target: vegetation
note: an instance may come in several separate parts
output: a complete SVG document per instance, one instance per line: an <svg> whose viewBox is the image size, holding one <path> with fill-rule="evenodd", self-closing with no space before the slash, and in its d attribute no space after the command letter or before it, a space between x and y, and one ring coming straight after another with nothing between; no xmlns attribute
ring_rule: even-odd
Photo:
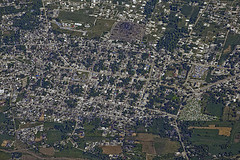
<svg viewBox="0 0 240 160"><path fill-rule="evenodd" d="M47 139L46 143L52 145L57 142L61 142L59 141L63 140L63 138L64 134L62 133L60 132L62 131L56 130L50 130L48 131L47 132Z"/></svg>
<svg viewBox="0 0 240 160"><path fill-rule="evenodd" d="M42 6L42 1L40 0L33 0L32 3L32 5L27 5L29 6L26 11L26 13L25 13L20 17L14 20L13 25L13 26L18 27L21 29L26 30L31 30L35 28L39 25L40 21L39 20L38 15L40 15L40 9Z"/></svg>
<svg viewBox="0 0 240 160"><path fill-rule="evenodd" d="M235 50L236 45L240 45L240 36L239 34L235 34L231 32L230 32L227 38L225 45L223 49L225 50L226 49L230 46L231 46L231 51L226 53L222 53L222 54L219 60L219 64L223 64L224 61L228 58L230 54L233 50L234 48Z"/></svg>
<svg viewBox="0 0 240 160"><path fill-rule="evenodd" d="M146 19L150 18L152 14L152 13L154 10L155 6L157 2L157 0L149 0L146 4L144 8L144 15L146 15Z"/></svg>
<svg viewBox="0 0 240 160"><path fill-rule="evenodd" d="M190 17L193 9L193 7L188 5L183 5L181 9L181 13L187 17Z"/></svg>
<svg viewBox="0 0 240 160"><path fill-rule="evenodd" d="M101 19L97 19L95 25L90 27L90 28L87 29L88 33L87 34L88 36L86 37L91 38L98 38L100 37L105 33L109 32L111 30L112 26L115 22L115 20Z"/></svg>
<svg viewBox="0 0 240 160"><path fill-rule="evenodd" d="M0 151L0 156L1 160L7 160L11 159L11 154L9 153L7 153Z"/></svg>
<svg viewBox="0 0 240 160"><path fill-rule="evenodd" d="M72 98L70 98L63 101L67 104L67 106L70 108L75 108L77 105L77 100Z"/></svg>
<svg viewBox="0 0 240 160"><path fill-rule="evenodd" d="M220 122L222 121L202 122L196 121L194 122L181 122L180 127L181 125L181 130L184 138L185 144L187 144L193 146L191 150L191 151L194 155L195 158L210 159L211 159L208 154L209 152L213 155L219 155L230 156L234 155L239 154L239 149L240 143L235 143L234 140L234 136L235 134L240 132L239 122ZM205 127L210 125L214 125L217 127L232 127L231 137L220 135L218 130L202 129L194 129L188 130L189 125L190 126L194 126Z"/></svg>
<svg viewBox="0 0 240 160"><path fill-rule="evenodd" d="M93 11L92 9L83 9L76 11L72 12L64 11L60 11L58 18L63 21L69 21L81 23L87 23L91 25L89 26L92 26L94 22L95 18L96 17L89 16L89 15L94 12Z"/></svg>
<svg viewBox="0 0 240 160"><path fill-rule="evenodd" d="M223 110L224 106L222 102L223 102L223 99L222 98L216 99L214 94L210 92L209 93L204 95L203 98L202 104L204 105L203 112L211 115L216 116L220 118L222 116L223 112Z"/></svg>
<svg viewBox="0 0 240 160"><path fill-rule="evenodd" d="M162 155L169 154L177 152L180 147L180 146L179 142L175 141L170 141L169 139L165 138L156 138L154 141L154 146L156 150L157 155Z"/></svg>
<svg viewBox="0 0 240 160"><path fill-rule="evenodd" d="M74 84L68 87L71 93L77 95L77 96L81 96L83 94L83 90L82 86L78 85L80 84L74 85Z"/></svg>

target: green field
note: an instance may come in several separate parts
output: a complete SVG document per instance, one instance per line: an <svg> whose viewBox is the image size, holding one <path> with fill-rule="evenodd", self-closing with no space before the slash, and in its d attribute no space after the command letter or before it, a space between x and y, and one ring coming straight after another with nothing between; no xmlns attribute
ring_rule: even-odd
<svg viewBox="0 0 240 160"><path fill-rule="evenodd" d="M87 137L102 137L102 131L95 129L97 128L93 125L89 124L85 123L87 124L84 124L84 129L86 138Z"/></svg>
<svg viewBox="0 0 240 160"><path fill-rule="evenodd" d="M11 159L11 154L9 153L1 152L0 150L0 159L3 160L7 160Z"/></svg>
<svg viewBox="0 0 240 160"><path fill-rule="evenodd" d="M213 94L204 94L203 96L203 100L201 101L203 108L203 113L204 113L214 116L218 116L216 117L221 118L223 113L224 105L221 103L217 102L217 101ZM209 78L209 74L208 73L207 78Z"/></svg>
<svg viewBox="0 0 240 160"><path fill-rule="evenodd" d="M219 104L215 103L211 103L213 102L209 103L206 105L206 111L205 112L209 114L214 116L221 117L223 112L223 106L224 108L223 104L217 103Z"/></svg>
<svg viewBox="0 0 240 160"><path fill-rule="evenodd" d="M169 139L165 138L156 138L154 141L154 145L157 155L160 155L173 153L177 152L180 147L180 144L176 141L170 141Z"/></svg>
<svg viewBox="0 0 240 160"><path fill-rule="evenodd" d="M219 122L212 122L197 123L193 125L195 126L206 126L215 124L217 128L218 127L232 127L231 137L230 135L230 137L218 135L218 130L202 129L193 129L193 132L189 139L189 140L193 145L200 146L207 146L210 153L214 154L225 153L230 153L233 155L239 154L240 152L240 143L234 143L234 138L237 133L240 133L240 123L238 122L221 122L217 121Z"/></svg>
<svg viewBox="0 0 240 160"><path fill-rule="evenodd" d="M68 148L70 149L64 149L59 152L55 152L55 156L58 157L62 157L77 158L82 158L83 156L83 151L73 148Z"/></svg>
<svg viewBox="0 0 240 160"><path fill-rule="evenodd" d="M208 129L193 129L193 134L191 138L190 139L191 142L197 145L200 145L210 143L211 145L222 144L227 143L229 139L229 138L224 136L220 136L219 137L217 128L216 130L210 129L212 130Z"/></svg>
<svg viewBox="0 0 240 160"><path fill-rule="evenodd" d="M92 26L95 20L95 17L90 16L88 15L93 13L93 10L91 9L81 9L83 10L73 11L75 12L60 11L58 18L63 21L66 22L73 22L86 23L91 25L89 26Z"/></svg>
<svg viewBox="0 0 240 160"><path fill-rule="evenodd" d="M85 152L83 151L72 147L72 145L68 143L63 150L59 151L60 152L55 152L54 157L58 157L75 158L84 158L94 160L105 159L107 160L109 156L102 154L102 150L97 147L95 147L95 152L98 152L93 154L89 152Z"/></svg>
<svg viewBox="0 0 240 160"><path fill-rule="evenodd" d="M181 13L187 17L190 17L192 13L193 7L188 5L183 5L181 9Z"/></svg>
<svg viewBox="0 0 240 160"><path fill-rule="evenodd" d="M230 54L234 49L236 46L236 45L240 45L240 36L239 34L229 33L229 34L226 41L225 45L223 49L224 50L229 47L230 44L231 48L231 51L228 53L227 53L224 54L223 52L219 60L219 64L223 64L224 61L228 58Z"/></svg>
<svg viewBox="0 0 240 160"><path fill-rule="evenodd" d="M55 142L63 140L62 139L63 134L59 131L57 130L51 130L47 131L47 139L46 143L49 144L53 144Z"/></svg>
<svg viewBox="0 0 240 160"><path fill-rule="evenodd" d="M88 29L88 33L87 33L89 38L92 38L99 37L105 32L109 32L111 30L112 26L115 22L115 20L99 19L97 19L96 24Z"/></svg>

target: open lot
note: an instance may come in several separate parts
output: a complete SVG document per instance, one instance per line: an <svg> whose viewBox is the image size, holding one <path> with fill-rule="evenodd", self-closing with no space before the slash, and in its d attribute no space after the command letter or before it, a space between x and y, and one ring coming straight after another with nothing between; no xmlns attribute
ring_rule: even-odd
<svg viewBox="0 0 240 160"><path fill-rule="evenodd" d="M103 33L108 32L110 31L113 25L116 21L115 20L101 19L97 19L95 25L89 28L88 29L88 38L91 38L100 37Z"/></svg>
<svg viewBox="0 0 240 160"><path fill-rule="evenodd" d="M160 155L173 153L177 152L180 147L180 146L179 142L175 141L172 141L166 138L156 138L154 144L154 146L156 150L157 155Z"/></svg>
<svg viewBox="0 0 240 160"><path fill-rule="evenodd" d="M55 142L63 140L62 139L63 134L59 131L57 130L51 130L47 131L47 142L46 140L47 144L53 144Z"/></svg>
<svg viewBox="0 0 240 160"><path fill-rule="evenodd" d="M173 153L177 152L180 145L177 141L172 141L167 138L160 138L159 136L151 134L145 133L139 133L136 139L139 140L142 145L142 152L144 152L148 154L159 155L167 154L172 153Z"/></svg>
<svg viewBox="0 0 240 160"><path fill-rule="evenodd" d="M139 140L142 145L142 152L144 152L148 154L152 154L156 155L156 151L154 145L154 138L157 138L158 136L152 134L144 133L139 133L137 136L137 140Z"/></svg>
<svg viewBox="0 0 240 160"><path fill-rule="evenodd" d="M3 152L0 151L0 159L3 160L7 160L11 159L11 154Z"/></svg>
<svg viewBox="0 0 240 160"><path fill-rule="evenodd" d="M39 152L45 155L52 156L54 155L54 148L52 147L48 148L41 148L40 147Z"/></svg>
<svg viewBox="0 0 240 160"><path fill-rule="evenodd" d="M60 11L58 18L63 21L66 22L70 22L87 23L91 25L89 26L92 26L95 20L95 17L89 16L89 14L93 13L93 10L91 9L84 9L80 10L72 12L64 11Z"/></svg>
<svg viewBox="0 0 240 160"><path fill-rule="evenodd" d="M103 154L110 154L117 155L121 153L122 153L122 149L121 146L103 146L101 147L103 151Z"/></svg>

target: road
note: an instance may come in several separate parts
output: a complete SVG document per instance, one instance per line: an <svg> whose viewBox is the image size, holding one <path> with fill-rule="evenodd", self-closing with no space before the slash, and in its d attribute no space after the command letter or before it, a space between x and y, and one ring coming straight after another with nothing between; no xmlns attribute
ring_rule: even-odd
<svg viewBox="0 0 240 160"><path fill-rule="evenodd" d="M237 75L226 78L227 79L220 80L214 83L210 84L208 84L208 85L201 88L199 88L201 89L197 91L195 90L196 93L200 93L203 92L213 86L217 85L221 83L225 83L230 80L238 77L239 75L240 77L240 74L237 74Z"/></svg>

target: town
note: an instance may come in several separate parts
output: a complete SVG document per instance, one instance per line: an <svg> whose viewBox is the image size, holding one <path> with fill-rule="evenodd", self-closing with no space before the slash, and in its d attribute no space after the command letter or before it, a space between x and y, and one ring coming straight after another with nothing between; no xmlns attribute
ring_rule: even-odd
<svg viewBox="0 0 240 160"><path fill-rule="evenodd" d="M1 67L0 84L0 134L0 159L103 159L148 159L152 160L169 159L219 159L223 157L229 159L239 158L240 150L240 52L240 2L236 0L135 0L131 1L119 0L20 0L0 0L0 54Z"/></svg>

